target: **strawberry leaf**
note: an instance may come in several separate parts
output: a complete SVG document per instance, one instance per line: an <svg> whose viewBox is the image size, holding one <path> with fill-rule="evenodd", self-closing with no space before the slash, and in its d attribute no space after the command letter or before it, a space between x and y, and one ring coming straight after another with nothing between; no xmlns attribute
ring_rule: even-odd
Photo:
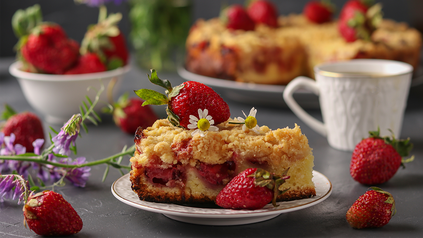
<svg viewBox="0 0 423 238"><path fill-rule="evenodd" d="M159 78L155 69L151 69L151 76L149 75L147 75L150 81L151 82L156 85L160 86L164 88L170 92L172 91L172 87L170 82L169 81L165 79L163 80Z"/></svg>
<svg viewBox="0 0 423 238"><path fill-rule="evenodd" d="M163 94L157 92L153 90L147 89L141 89L137 90L134 90L135 94L137 95L144 100L143 105L142 103L143 106L148 105L164 105L168 103L168 98Z"/></svg>
<svg viewBox="0 0 423 238"><path fill-rule="evenodd" d="M0 115L0 120L6 120L13 116L14 115L18 113L12 108L12 107L7 104L5 104L5 112L4 110L1 116Z"/></svg>

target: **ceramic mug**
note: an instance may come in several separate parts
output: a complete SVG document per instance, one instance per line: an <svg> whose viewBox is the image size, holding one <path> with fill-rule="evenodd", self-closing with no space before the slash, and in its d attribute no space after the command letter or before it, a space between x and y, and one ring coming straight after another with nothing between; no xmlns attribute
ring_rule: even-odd
<svg viewBox="0 0 423 238"><path fill-rule="evenodd" d="M353 151L357 143L369 135L368 132L380 129L382 136L391 135L390 129L399 139L402 126L403 116L409 92L413 67L406 63L388 60L364 59L358 59L347 61L323 64L314 67L315 80L301 76L291 81L284 90L283 97L290 109L305 123L321 135L327 137L329 145L340 150ZM300 107L293 97L293 93L300 88L309 90L319 96L319 102L323 118L323 122L313 117Z"/></svg>

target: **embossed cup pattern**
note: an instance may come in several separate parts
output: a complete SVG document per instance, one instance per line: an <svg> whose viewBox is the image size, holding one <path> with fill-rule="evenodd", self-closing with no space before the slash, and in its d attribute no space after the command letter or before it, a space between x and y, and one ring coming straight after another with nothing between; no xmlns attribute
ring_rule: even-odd
<svg viewBox="0 0 423 238"><path fill-rule="evenodd" d="M300 76L291 81L284 90L283 97L286 103L295 114L305 123L321 135L327 137L329 145L337 149L348 151L354 150L356 144L369 135L369 131L380 129L382 136L390 135L392 131L398 139L401 132L402 123L411 81L412 65L401 62L386 60L352 60L344 62L329 63L315 67L316 80ZM318 95L323 118L322 122L313 117L300 107L293 97L293 93L300 88L308 89Z"/></svg>
<svg viewBox="0 0 423 238"><path fill-rule="evenodd" d="M370 79L364 78L334 78L322 76L318 76L317 80L320 90L320 103L324 121L329 132L327 136L329 144L336 148L344 150L351 150L361 139L367 135L370 130L377 130L379 126L382 135L389 135L391 129L398 138L401 132L403 112L404 112L409 88L409 83L403 83L405 77L375 78Z"/></svg>

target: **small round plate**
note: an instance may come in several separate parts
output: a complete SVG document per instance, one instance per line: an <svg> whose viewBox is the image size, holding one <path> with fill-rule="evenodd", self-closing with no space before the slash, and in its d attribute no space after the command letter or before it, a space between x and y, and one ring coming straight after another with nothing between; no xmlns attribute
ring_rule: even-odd
<svg viewBox="0 0 423 238"><path fill-rule="evenodd" d="M328 178L317 171L313 171L313 179L316 189L316 196L310 198L288 201L278 202L278 207L273 207L270 203L261 209L255 210L237 210L214 208L204 208L164 203L160 203L141 201L138 197L136 193L132 191L128 173L121 177L114 182L111 187L112 194L119 200L124 203L133 207L148 211L162 214L172 219L188 223L206 225L217 225L222 226L247 224L259 222L271 219L283 213L292 212L314 206L328 198L332 192L332 185Z"/></svg>

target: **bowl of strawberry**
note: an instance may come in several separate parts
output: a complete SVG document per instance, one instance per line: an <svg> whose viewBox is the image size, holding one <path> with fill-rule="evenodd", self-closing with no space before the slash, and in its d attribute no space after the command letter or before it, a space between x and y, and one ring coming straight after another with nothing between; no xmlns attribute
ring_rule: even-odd
<svg viewBox="0 0 423 238"><path fill-rule="evenodd" d="M100 8L99 22L89 27L81 43L69 38L61 26L55 23L42 21L41 9L37 4L27 9L18 11L13 15L12 26L19 40L17 46L17 61L10 65L9 70L10 74L17 78L26 99L33 108L43 115L46 122L52 124L63 124L74 114L79 112L79 107L86 97L94 98L99 94L99 102L94 109L98 111L108 103L112 103L112 99L117 92L125 74L131 69L128 64L129 54L125 39L117 25L123 16L119 13L107 15L106 8Z"/></svg>

